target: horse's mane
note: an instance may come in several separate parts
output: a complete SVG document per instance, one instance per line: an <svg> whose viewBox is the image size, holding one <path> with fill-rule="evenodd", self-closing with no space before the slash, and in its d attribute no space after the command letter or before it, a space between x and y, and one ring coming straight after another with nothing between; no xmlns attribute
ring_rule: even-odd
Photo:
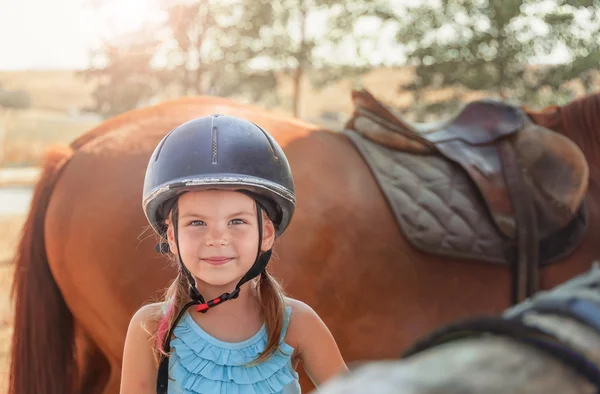
<svg viewBox="0 0 600 394"><path fill-rule="evenodd" d="M600 92L598 92L580 97L563 106L550 106L545 108L540 111L532 111L524 107L525 111L535 123L552 130L559 132L569 138L581 148L591 166L600 166Z"/></svg>

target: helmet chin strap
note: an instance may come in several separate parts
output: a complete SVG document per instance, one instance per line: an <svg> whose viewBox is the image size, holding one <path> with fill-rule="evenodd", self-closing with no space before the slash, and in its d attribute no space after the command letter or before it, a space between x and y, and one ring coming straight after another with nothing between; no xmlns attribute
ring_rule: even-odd
<svg viewBox="0 0 600 394"><path fill-rule="evenodd" d="M189 295L192 300L185 305L179 313L170 328L163 345L163 351L168 355L170 351L170 339L176 326L186 310L193 305L197 305L197 312L205 313L210 309L226 301L238 298L241 286L256 277L264 271L272 253L272 249L265 252L261 252L261 247L263 235L262 207L256 201L259 239L257 256L253 265L248 271L240 280L232 293L225 293L214 299L205 302L204 298L197 289L195 280L193 276L183 263L179 249L178 234L178 220L179 212L177 203L176 202L172 212L172 220L174 232L174 240L177 247L178 260L181 268L188 280L190 287ZM157 394L167 394L168 384L168 375L169 359L163 355L161 355L158 372L157 383Z"/></svg>

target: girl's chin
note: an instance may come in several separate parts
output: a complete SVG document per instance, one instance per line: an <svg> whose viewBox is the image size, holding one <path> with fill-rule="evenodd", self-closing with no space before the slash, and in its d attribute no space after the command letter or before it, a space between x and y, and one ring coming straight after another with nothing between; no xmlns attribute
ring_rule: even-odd
<svg viewBox="0 0 600 394"><path fill-rule="evenodd" d="M209 286L215 288L223 287L223 292L232 292L242 276L230 275L203 275L201 276L196 276L197 281L198 282L199 289L204 286Z"/></svg>

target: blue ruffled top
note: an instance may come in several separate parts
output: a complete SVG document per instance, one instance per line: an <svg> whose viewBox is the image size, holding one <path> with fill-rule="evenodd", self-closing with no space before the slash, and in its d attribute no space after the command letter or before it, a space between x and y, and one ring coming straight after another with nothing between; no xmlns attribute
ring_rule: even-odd
<svg viewBox="0 0 600 394"><path fill-rule="evenodd" d="M203 330L192 318L188 311L184 314L174 331L174 336L171 342L172 352L169 362L169 373L168 394L301 394L298 375L290 363L294 348L284 342L290 317L291 309L288 305L285 310L285 319L281 334L280 349L269 360L256 364L250 364L265 349L267 342L267 332L264 324L258 332L250 338L241 342L231 343L216 339Z"/></svg>

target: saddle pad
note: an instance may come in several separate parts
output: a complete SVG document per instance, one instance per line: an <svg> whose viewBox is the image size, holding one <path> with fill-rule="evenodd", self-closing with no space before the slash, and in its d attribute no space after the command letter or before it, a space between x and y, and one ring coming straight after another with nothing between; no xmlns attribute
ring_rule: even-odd
<svg viewBox="0 0 600 394"><path fill-rule="evenodd" d="M445 256L504 264L510 264L516 252L516 245L500 233L493 223L479 192L469 177L461 167L439 155L425 155L392 150L369 140L352 130L346 129L342 132L349 137L366 161L382 190L404 234L413 245L424 252ZM545 239L540 246L540 263L548 263L562 257L571 252L580 242L587 226L587 211L583 204L578 214L566 228Z"/></svg>

